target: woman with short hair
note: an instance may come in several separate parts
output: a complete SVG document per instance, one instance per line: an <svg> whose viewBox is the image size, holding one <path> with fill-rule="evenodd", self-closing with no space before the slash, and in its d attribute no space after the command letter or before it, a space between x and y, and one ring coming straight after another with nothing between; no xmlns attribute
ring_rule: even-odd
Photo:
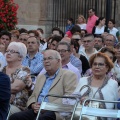
<svg viewBox="0 0 120 120"><path fill-rule="evenodd" d="M25 45L23 43L17 42L11 42L8 47L5 54L6 54L6 57L7 65L3 70L3 72L7 74L10 77L11 81L11 98L10 102L11 104L11 108L10 110L11 114L16 113L14 112L19 112L19 111L27 109L26 108L26 103L28 99L29 93L28 88L30 88L32 84L30 73L30 72L29 68L22 66L22 61L24 57L25 57L27 53L27 49Z"/></svg>

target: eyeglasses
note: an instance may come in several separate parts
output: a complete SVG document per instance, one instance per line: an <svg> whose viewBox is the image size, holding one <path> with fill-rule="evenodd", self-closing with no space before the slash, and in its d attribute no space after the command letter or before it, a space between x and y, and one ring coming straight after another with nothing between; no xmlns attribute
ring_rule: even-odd
<svg viewBox="0 0 120 120"><path fill-rule="evenodd" d="M21 38L18 40L22 41L26 41L28 40L24 38L24 39Z"/></svg>
<svg viewBox="0 0 120 120"><path fill-rule="evenodd" d="M68 50L62 49L60 50L56 50L60 53L65 53L66 51L70 51Z"/></svg>
<svg viewBox="0 0 120 120"><path fill-rule="evenodd" d="M6 53L11 53L12 54L16 53L20 54L20 53L14 50L6 50Z"/></svg>
<svg viewBox="0 0 120 120"><path fill-rule="evenodd" d="M97 67L95 66L102 67L106 65L107 64L103 63L95 63L97 62L93 63L94 64L91 66Z"/></svg>
<svg viewBox="0 0 120 120"><path fill-rule="evenodd" d="M83 43L89 43L93 40L85 40L87 41L83 41Z"/></svg>
<svg viewBox="0 0 120 120"><path fill-rule="evenodd" d="M45 60L52 61L54 59L58 59L56 58L55 58L51 56L50 57L44 58L43 57L43 62L47 61Z"/></svg>

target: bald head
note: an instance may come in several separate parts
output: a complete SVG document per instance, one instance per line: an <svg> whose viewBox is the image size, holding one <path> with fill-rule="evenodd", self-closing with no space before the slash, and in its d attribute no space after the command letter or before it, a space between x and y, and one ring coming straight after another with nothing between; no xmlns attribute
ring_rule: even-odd
<svg viewBox="0 0 120 120"><path fill-rule="evenodd" d="M49 75L54 75L56 72L61 66L61 57L59 53L57 51L53 50L47 50L42 54L44 55L43 60L44 66Z"/></svg>

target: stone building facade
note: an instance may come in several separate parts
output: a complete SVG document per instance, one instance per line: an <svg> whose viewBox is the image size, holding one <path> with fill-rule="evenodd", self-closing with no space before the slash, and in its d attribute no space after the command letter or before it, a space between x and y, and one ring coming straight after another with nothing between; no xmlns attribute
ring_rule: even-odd
<svg viewBox="0 0 120 120"><path fill-rule="evenodd" d="M35 29L39 27L43 28L43 30L44 30L46 34L49 34L52 28L52 12L53 12L52 10L53 6L51 1L53 0L13 0L19 5L18 14L18 26L19 28L23 27L29 29L27 30L31 29ZM116 21L116 27L119 27L120 25L120 9L119 4L120 6L120 0L115 0L117 1L116 4L116 11L115 15Z"/></svg>

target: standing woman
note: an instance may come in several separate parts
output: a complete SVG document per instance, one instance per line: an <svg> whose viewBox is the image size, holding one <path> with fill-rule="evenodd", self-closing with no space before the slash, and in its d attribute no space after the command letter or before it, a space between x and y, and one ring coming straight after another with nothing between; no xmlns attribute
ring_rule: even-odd
<svg viewBox="0 0 120 120"><path fill-rule="evenodd" d="M86 30L86 20L83 15L79 15L78 17L77 24L77 26L78 24L81 29L82 31L82 29L85 30Z"/></svg>
<svg viewBox="0 0 120 120"><path fill-rule="evenodd" d="M93 28L92 33L94 36L103 34L104 32L108 32L108 29L105 25L105 21L106 21L105 17L100 17L96 22L96 24Z"/></svg>

